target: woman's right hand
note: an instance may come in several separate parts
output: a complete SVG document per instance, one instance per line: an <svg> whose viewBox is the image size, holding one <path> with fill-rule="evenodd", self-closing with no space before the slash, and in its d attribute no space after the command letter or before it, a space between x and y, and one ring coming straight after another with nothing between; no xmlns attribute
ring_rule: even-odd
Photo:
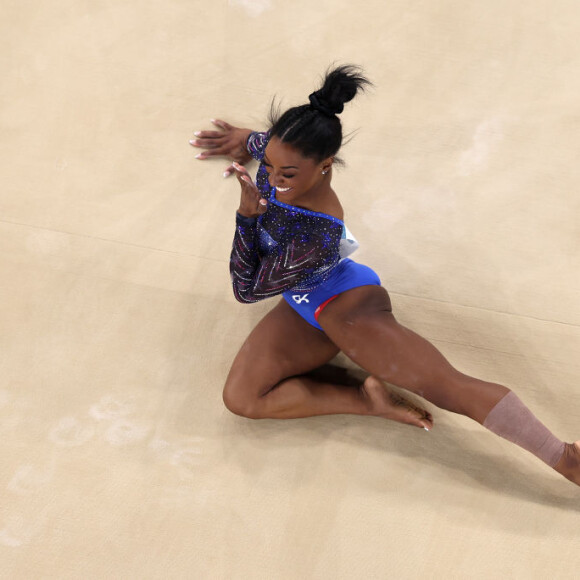
<svg viewBox="0 0 580 580"><path fill-rule="evenodd" d="M190 141L191 146L206 149L195 157L198 159L203 160L213 157L220 156L225 156L242 165L250 161L251 157L246 148L246 142L252 130L235 127L222 120L216 119L210 121L222 131L200 131L194 133L196 139ZM227 177L235 172L231 164L224 173L224 177Z"/></svg>
<svg viewBox="0 0 580 580"><path fill-rule="evenodd" d="M233 167L237 178L241 186L241 194L240 205L238 211L239 214L246 217L257 217L266 212L267 208L267 200L262 197L256 185L252 180L247 170L242 166L234 162Z"/></svg>

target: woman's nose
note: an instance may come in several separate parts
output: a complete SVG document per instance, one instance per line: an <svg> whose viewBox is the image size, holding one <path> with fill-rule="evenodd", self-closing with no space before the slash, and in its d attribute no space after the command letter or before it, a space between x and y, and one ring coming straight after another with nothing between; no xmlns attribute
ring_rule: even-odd
<svg viewBox="0 0 580 580"><path fill-rule="evenodd" d="M281 184L281 180L280 177L275 174L270 174L269 178L270 184L273 187L279 186Z"/></svg>

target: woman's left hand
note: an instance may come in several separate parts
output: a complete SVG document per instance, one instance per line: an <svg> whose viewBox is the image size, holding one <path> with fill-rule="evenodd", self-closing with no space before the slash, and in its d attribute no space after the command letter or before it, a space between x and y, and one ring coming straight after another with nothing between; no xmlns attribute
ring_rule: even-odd
<svg viewBox="0 0 580 580"><path fill-rule="evenodd" d="M234 162L233 165L236 177L241 185L241 195L240 206L238 210L239 214L246 217L257 217L267 211L267 201L261 195L256 185L252 180L247 170L242 166Z"/></svg>

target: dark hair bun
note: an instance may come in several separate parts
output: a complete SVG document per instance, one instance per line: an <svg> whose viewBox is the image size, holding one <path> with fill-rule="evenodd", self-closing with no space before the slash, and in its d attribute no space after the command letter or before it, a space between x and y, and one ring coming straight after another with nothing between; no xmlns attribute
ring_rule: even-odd
<svg viewBox="0 0 580 580"><path fill-rule="evenodd" d="M309 96L310 103L290 108L279 117L272 102L270 113L270 135L294 147L305 157L311 157L320 161L336 155L342 145L342 126L338 115L343 111L345 103L350 101L361 91L373 84L364 77L361 68L354 65L343 65L329 69L325 75L322 87Z"/></svg>
<svg viewBox="0 0 580 580"><path fill-rule="evenodd" d="M321 88L309 96L310 104L311 107L327 116L333 116L342 113L345 103L351 101L359 91L364 91L365 88L371 84L369 80L364 77L363 72L360 68L354 65L342 65L327 71Z"/></svg>

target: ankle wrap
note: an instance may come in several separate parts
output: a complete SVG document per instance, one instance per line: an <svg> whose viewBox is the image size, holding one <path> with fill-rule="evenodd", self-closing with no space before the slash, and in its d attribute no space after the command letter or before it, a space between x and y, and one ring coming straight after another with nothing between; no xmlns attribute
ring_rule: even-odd
<svg viewBox="0 0 580 580"><path fill-rule="evenodd" d="M491 410L482 425L498 435L524 448L552 467L556 465L563 454L565 449L565 444L557 438L538 420L512 390L500 400Z"/></svg>

